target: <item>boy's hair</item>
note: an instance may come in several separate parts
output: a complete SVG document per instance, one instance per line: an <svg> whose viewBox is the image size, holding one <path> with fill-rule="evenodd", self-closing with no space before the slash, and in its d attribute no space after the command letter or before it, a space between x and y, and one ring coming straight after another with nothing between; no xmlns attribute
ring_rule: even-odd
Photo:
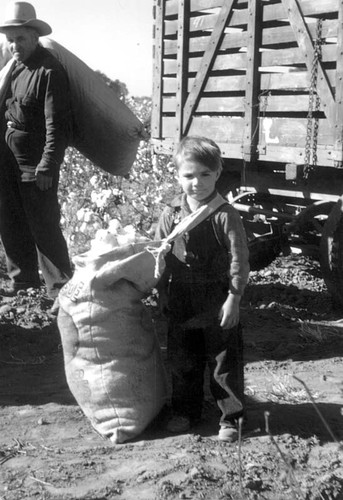
<svg viewBox="0 0 343 500"><path fill-rule="evenodd" d="M204 165L212 171L216 171L222 168L222 161L221 152L217 144L212 140L206 137L200 136L187 136L182 139L178 146L173 158L175 166L178 169L183 161L190 160L196 161Z"/></svg>

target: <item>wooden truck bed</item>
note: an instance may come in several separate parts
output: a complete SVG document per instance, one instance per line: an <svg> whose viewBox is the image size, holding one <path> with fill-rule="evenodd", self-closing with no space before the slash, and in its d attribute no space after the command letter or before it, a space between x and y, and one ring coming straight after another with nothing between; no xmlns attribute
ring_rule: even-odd
<svg viewBox="0 0 343 500"><path fill-rule="evenodd" d="M247 176L245 180L250 185L275 183L273 167L277 164L288 165L280 180L276 182L278 189L295 189L292 182L299 175L297 165L302 165L302 173L306 178L316 167L319 173L325 167L332 167L321 173L320 178L335 178L335 188L322 187L322 180L312 191L331 191L341 195L343 184L341 179L343 122L343 1L338 0L155 0L154 58L154 78L152 132L155 153L172 153L176 142L184 135L207 135L217 142L225 158L240 160ZM256 181L256 168L259 164L258 179ZM265 173L267 180L261 179Z"/></svg>

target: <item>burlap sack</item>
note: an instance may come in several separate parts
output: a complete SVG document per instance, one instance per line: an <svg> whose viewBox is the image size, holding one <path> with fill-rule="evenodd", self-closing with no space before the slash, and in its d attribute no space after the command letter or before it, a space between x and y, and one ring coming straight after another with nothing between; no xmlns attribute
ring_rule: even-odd
<svg viewBox="0 0 343 500"><path fill-rule="evenodd" d="M157 283L154 277L155 259L144 243L119 247L101 256L89 252L74 259L76 270L74 276L60 292L60 308L58 316L58 324L62 341L67 381L71 391L79 405L94 427L102 435L108 437L115 443L122 443L140 434L159 412L167 400L167 388L166 377L158 341L155 334L151 317L141 299ZM159 241L152 244L158 247Z"/></svg>
<svg viewBox="0 0 343 500"><path fill-rule="evenodd" d="M94 164L110 174L123 176L129 172L135 159L140 140L147 137L143 125L129 108L118 97L113 89L108 86L104 80L76 56L61 45L48 37L41 37L40 44L51 52L56 59L60 61L68 75L70 86L73 123L72 122L73 133L70 145L77 149ZM4 97L7 82L10 76L13 60L5 42L0 42L0 102Z"/></svg>

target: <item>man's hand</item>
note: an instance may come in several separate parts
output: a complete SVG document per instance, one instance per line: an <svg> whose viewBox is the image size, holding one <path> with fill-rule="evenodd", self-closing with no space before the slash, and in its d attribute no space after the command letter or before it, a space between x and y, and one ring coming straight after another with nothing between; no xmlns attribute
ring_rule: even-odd
<svg viewBox="0 0 343 500"><path fill-rule="evenodd" d="M229 329L235 327L239 322L240 314L239 303L240 305L241 296L230 293L227 298L222 307L219 314L220 326L225 329Z"/></svg>
<svg viewBox="0 0 343 500"><path fill-rule="evenodd" d="M52 187L53 180L51 176L46 175L39 172L37 172L36 175L36 184L39 189L43 191L45 191Z"/></svg>

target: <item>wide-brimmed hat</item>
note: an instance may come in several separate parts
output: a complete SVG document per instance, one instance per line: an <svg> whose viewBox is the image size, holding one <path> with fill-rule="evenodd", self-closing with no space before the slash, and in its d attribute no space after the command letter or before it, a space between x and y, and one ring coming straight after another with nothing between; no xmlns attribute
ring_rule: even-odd
<svg viewBox="0 0 343 500"><path fill-rule="evenodd" d="M36 14L35 8L31 4L27 2L16 1L10 3L6 11L6 19L0 26L0 32L5 33L10 28L21 27L25 27L34 28L38 33L41 36L49 35L52 31L51 27L43 21L37 19Z"/></svg>

